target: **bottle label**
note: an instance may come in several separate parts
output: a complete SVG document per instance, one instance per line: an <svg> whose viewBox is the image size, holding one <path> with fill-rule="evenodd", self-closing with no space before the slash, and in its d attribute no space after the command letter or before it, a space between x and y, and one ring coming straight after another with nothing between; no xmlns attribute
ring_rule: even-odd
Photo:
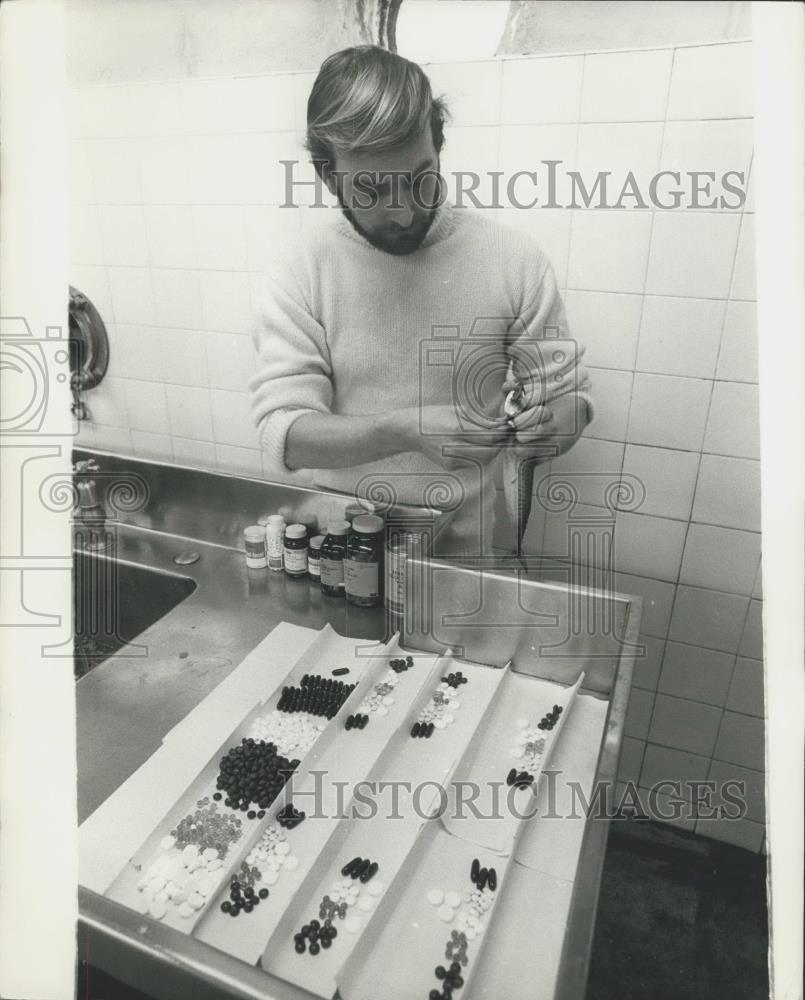
<svg viewBox="0 0 805 1000"><path fill-rule="evenodd" d="M267 531L266 536L266 544L268 557L272 559L282 558L284 545L284 533L281 531Z"/></svg>
<svg viewBox="0 0 805 1000"><path fill-rule="evenodd" d="M344 585L344 563L342 559L334 560L322 557L320 560L320 575L322 585L343 589Z"/></svg>
<svg viewBox="0 0 805 1000"><path fill-rule="evenodd" d="M265 560L266 554L264 539L252 540L247 538L245 541L245 551L248 558Z"/></svg>
<svg viewBox="0 0 805 1000"><path fill-rule="evenodd" d="M295 574L304 574L307 570L307 548L297 549L290 549L286 547L284 551L284 558L285 568L288 573Z"/></svg>
<svg viewBox="0 0 805 1000"><path fill-rule="evenodd" d="M320 578L320 559L308 557L308 571L311 577Z"/></svg>
<svg viewBox="0 0 805 1000"><path fill-rule="evenodd" d="M346 592L352 596L367 598L379 598L379 564L375 562L359 562L345 558L344 563L344 580Z"/></svg>
<svg viewBox="0 0 805 1000"><path fill-rule="evenodd" d="M406 592L405 573L406 553L402 547L386 550L386 574L385 603L390 610L401 613L404 609Z"/></svg>

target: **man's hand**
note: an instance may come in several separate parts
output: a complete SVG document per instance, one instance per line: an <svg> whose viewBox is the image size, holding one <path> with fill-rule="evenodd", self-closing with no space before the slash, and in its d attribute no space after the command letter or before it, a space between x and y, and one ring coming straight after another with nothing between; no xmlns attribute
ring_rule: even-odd
<svg viewBox="0 0 805 1000"><path fill-rule="evenodd" d="M587 423L587 405L572 392L551 401L549 405L534 405L525 409L509 420L515 435L510 445L515 454L523 458L542 456L547 461L568 451L578 439Z"/></svg>
<svg viewBox="0 0 805 1000"><path fill-rule="evenodd" d="M419 451L449 471L464 467L470 462L489 463L498 455L502 447L511 442L512 432L502 415L491 417L473 414L473 424L465 428L460 425L454 406L435 406L413 407L400 411L405 436L412 451Z"/></svg>

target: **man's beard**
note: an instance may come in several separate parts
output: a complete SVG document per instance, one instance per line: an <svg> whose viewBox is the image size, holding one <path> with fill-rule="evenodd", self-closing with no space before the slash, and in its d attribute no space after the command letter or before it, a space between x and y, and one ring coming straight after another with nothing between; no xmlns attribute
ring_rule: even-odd
<svg viewBox="0 0 805 1000"><path fill-rule="evenodd" d="M438 206L434 205L424 215L418 214L407 229L392 225L377 233L370 232L358 224L352 211L344 203L339 185L336 196L344 215L355 230L374 247L393 255L407 255L418 249L424 240L431 226Z"/></svg>

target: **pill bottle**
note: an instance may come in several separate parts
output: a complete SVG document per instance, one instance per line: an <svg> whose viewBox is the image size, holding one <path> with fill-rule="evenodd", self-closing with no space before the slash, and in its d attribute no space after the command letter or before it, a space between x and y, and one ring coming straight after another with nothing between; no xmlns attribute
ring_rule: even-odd
<svg viewBox="0 0 805 1000"><path fill-rule="evenodd" d="M266 522L265 532L268 566L272 571L281 571L283 567L283 554L285 527L284 517L280 514L275 514L267 517Z"/></svg>
<svg viewBox="0 0 805 1000"><path fill-rule="evenodd" d="M371 514L375 512L375 505L369 500L363 501L354 501L347 504L344 509L344 518L351 526L356 516L362 516L367 514Z"/></svg>
<svg viewBox="0 0 805 1000"><path fill-rule="evenodd" d="M398 528L389 530L385 546L384 599L385 606L392 616L400 616L404 615L406 592L406 562L409 557L421 555L421 535L417 532Z"/></svg>
<svg viewBox="0 0 805 1000"><path fill-rule="evenodd" d="M318 582L320 578L320 552L324 539L324 535L316 535L309 540L308 555L308 572L311 578L314 578Z"/></svg>
<svg viewBox="0 0 805 1000"><path fill-rule="evenodd" d="M348 539L346 556L344 562L344 578L346 597L349 602L355 605L367 607L379 606L382 599L382 577L384 526L383 519L375 515L366 514L355 517Z"/></svg>
<svg viewBox="0 0 805 1000"><path fill-rule="evenodd" d="M321 551L321 589L324 594L333 597L344 597L344 563L349 527L349 523L345 520L339 520L329 523Z"/></svg>
<svg viewBox="0 0 805 1000"><path fill-rule="evenodd" d="M259 525L253 525L245 528L243 533L247 567L250 569L265 569L267 565L265 534L264 529Z"/></svg>
<svg viewBox="0 0 805 1000"><path fill-rule="evenodd" d="M307 529L304 524L290 524L285 530L285 535L283 552L284 570L289 577L297 578L306 576L308 571L308 548Z"/></svg>

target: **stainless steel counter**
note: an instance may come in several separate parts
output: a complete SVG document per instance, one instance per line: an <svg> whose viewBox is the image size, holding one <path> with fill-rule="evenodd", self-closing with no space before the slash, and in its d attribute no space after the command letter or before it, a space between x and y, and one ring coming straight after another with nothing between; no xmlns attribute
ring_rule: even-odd
<svg viewBox="0 0 805 1000"><path fill-rule="evenodd" d="M264 571L248 571L239 544L240 532L263 512L285 508L309 513L344 499L332 495L181 470L98 454L97 461L114 478L133 473L149 484L141 507L124 512L116 529L116 560L192 579L197 585L193 593L135 639L141 656L124 647L77 682L79 822L89 815L158 748L164 736L230 673L279 622L286 621L317 629L329 622L339 634L380 639L389 631L384 610L362 609L323 597L314 583ZM615 782L640 614L639 602L622 595L587 591L583 608L565 586L539 582L515 562L487 559L474 568L424 563L409 575L409 603L424 607L421 591L429 594L427 615L416 613L406 624L404 642L424 650L454 643L468 659L501 664L511 657L518 669L568 683L585 668L587 689L610 702L595 780ZM95 893L80 888L79 952L112 975L158 997L268 997L263 974L185 935L154 923ZM583 996L608 824L588 822L574 888L572 914L565 938L557 1000L577 1000ZM197 563L175 566L173 557L188 548L200 553ZM281 1000L297 1000L308 995L289 986ZM570 630L567 624L578 607L583 610Z"/></svg>

